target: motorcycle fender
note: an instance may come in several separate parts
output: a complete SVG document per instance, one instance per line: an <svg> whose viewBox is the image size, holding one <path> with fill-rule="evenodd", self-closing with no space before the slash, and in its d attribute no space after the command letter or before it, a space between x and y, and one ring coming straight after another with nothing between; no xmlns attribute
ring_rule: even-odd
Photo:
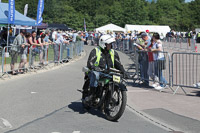
<svg viewBox="0 0 200 133"><path fill-rule="evenodd" d="M121 83L117 84L116 84L119 88L119 89L123 91L127 91L127 89L125 85Z"/></svg>

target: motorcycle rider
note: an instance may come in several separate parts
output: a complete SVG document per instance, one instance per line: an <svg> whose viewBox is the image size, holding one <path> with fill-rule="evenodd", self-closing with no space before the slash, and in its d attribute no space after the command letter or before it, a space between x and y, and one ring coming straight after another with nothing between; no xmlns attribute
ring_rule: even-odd
<svg viewBox="0 0 200 133"><path fill-rule="evenodd" d="M91 70L88 75L90 80L90 87L93 92L95 91L98 85L98 82L101 76L106 75L106 74L102 72L103 70L107 71L111 68L114 68L119 70L125 75L123 76L129 77L129 76L125 71L123 65L121 64L119 56L117 52L112 49L112 43L116 42L115 41L115 37L114 39L111 35L102 35L100 38L99 42L99 46L93 49L90 53L87 63L87 67Z"/></svg>

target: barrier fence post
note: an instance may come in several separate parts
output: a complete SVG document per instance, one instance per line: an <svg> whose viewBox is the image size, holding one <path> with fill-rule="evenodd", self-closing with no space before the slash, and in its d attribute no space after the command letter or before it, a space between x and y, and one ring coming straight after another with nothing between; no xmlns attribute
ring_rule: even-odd
<svg viewBox="0 0 200 133"><path fill-rule="evenodd" d="M3 68L3 62L2 62L4 57L3 52L3 47L0 46L0 79L3 75L3 71L2 66Z"/></svg>
<svg viewBox="0 0 200 133"><path fill-rule="evenodd" d="M4 75L4 65L5 53L6 47L4 47L2 53L2 75Z"/></svg>
<svg viewBox="0 0 200 133"><path fill-rule="evenodd" d="M33 58L32 60L32 45L29 49L29 68L31 68L33 67L32 64L33 66L32 62Z"/></svg>
<svg viewBox="0 0 200 133"><path fill-rule="evenodd" d="M44 65L45 65L49 64L47 63L48 53L48 49L49 45L46 45L44 49Z"/></svg>
<svg viewBox="0 0 200 133"><path fill-rule="evenodd" d="M74 46L75 42L71 43L70 52L71 50L71 57L74 58Z"/></svg>
<svg viewBox="0 0 200 133"><path fill-rule="evenodd" d="M60 46L59 53L60 53L59 58L59 64L63 62L62 61L63 56L62 58L63 50L63 43L60 43L59 46Z"/></svg>

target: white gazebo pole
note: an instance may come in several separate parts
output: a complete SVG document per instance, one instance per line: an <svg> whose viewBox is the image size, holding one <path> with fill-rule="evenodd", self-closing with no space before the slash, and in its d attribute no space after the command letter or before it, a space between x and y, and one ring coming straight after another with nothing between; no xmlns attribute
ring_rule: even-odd
<svg viewBox="0 0 200 133"><path fill-rule="evenodd" d="M35 31L37 35L37 31L38 29L36 25L35 30Z"/></svg>
<svg viewBox="0 0 200 133"><path fill-rule="evenodd" d="M13 35L14 37L16 34L16 26L15 24Z"/></svg>

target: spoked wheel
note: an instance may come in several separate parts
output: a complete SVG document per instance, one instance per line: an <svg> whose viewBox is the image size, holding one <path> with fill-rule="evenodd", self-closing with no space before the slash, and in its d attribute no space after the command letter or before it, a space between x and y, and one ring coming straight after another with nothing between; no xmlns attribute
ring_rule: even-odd
<svg viewBox="0 0 200 133"><path fill-rule="evenodd" d="M89 93L90 89L89 91L90 87L89 89L89 83L90 83L89 79L87 80L86 80L83 87L82 97L82 101L83 109L84 107L87 111L88 110L92 107L88 106L88 105L85 100L85 98L89 96L90 92Z"/></svg>
<svg viewBox="0 0 200 133"><path fill-rule="evenodd" d="M126 91L122 91L118 89L115 89L112 96L109 101L107 100L105 104L105 111L106 119L110 120L111 121L116 121L121 117L124 112L126 105L127 100L127 96Z"/></svg>

